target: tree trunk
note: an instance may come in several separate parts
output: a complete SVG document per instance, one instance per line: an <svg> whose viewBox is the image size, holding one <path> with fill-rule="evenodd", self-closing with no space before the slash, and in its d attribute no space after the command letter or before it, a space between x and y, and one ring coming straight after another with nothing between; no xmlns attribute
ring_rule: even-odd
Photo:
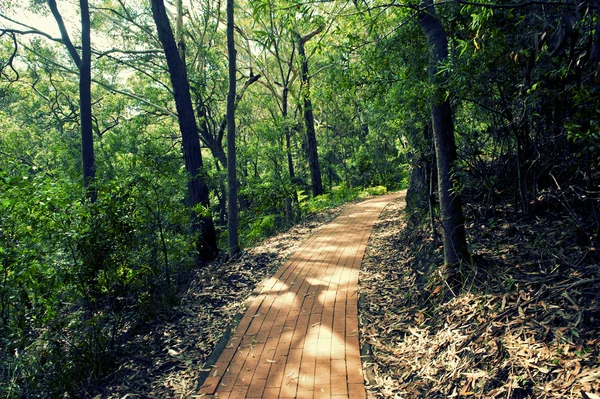
<svg viewBox="0 0 600 399"><path fill-rule="evenodd" d="M93 131L91 97L91 32L88 0L80 0L81 22L81 36L82 44L81 57L71 41L62 17L59 11L55 0L48 0L48 4L60 31L62 40L78 69L80 77L79 85L80 129L81 127L83 183L87 198L92 202L95 202L97 198L97 192L94 186L95 178L95 161L93 143Z"/></svg>
<svg viewBox="0 0 600 399"><path fill-rule="evenodd" d="M97 194L95 186L94 188L95 174L95 161L93 143L92 109L91 98L91 40L89 7L88 0L80 0L81 14L81 26L82 30L81 35L82 42L81 63L79 67L80 75L79 89L80 93L80 109L82 144L83 176L87 197L93 202L96 202Z"/></svg>
<svg viewBox="0 0 600 399"><path fill-rule="evenodd" d="M314 118L312 108L312 103L310 95L310 80L308 70L308 61L306 56L304 44L312 37L320 32L324 28L320 27L319 29L303 37L298 36L298 53L301 60L301 76L302 94L304 105L304 116L306 127L308 150L308 157L313 197L323 194L323 190L321 174L318 158L317 144L314 123Z"/></svg>
<svg viewBox="0 0 600 399"><path fill-rule="evenodd" d="M185 65L185 43L183 37L183 7L182 0L176 0L176 9L177 13L176 20L176 41L179 55L184 65Z"/></svg>
<svg viewBox="0 0 600 399"><path fill-rule="evenodd" d="M164 5L163 0L151 0L151 6L159 37L164 49L174 94L175 101L178 114L178 120L182 136L182 143L185 167L190 176L188 183L188 196L187 201L189 206L194 207L200 205L206 209L202 215L195 214L192 223L193 231L199 233L197 245L200 263L212 260L217 252L216 234L210 213L209 192L203 173L203 166L201 154L201 150L196 121L194 115L185 65L179 55L177 47Z"/></svg>
<svg viewBox="0 0 600 399"><path fill-rule="evenodd" d="M409 216L409 224L416 226L423 223L427 212L429 217L433 218L432 208L431 191L432 186L431 181L433 156L432 151L433 144L430 124L426 124L420 133L416 131L412 132L410 139L410 145L413 149L411 163L412 168L409 186L407 191L406 200L407 205L406 209ZM434 226L432 223L432 232Z"/></svg>
<svg viewBox="0 0 600 399"><path fill-rule="evenodd" d="M288 167L289 176L291 181L294 182L295 174L292 155L291 148L291 135L290 128L287 123L288 107L288 103L289 89L287 86L283 88L282 99L282 114L284 122L285 135L286 143L286 151Z"/></svg>
<svg viewBox="0 0 600 399"><path fill-rule="evenodd" d="M237 196L238 187L236 172L236 138L235 111L236 89L236 52L234 38L234 0L227 0L227 38L229 78L229 90L227 98L227 153L228 175L228 235L229 253L230 257L236 256L239 252L238 227L238 201Z"/></svg>
<svg viewBox="0 0 600 399"><path fill-rule="evenodd" d="M429 75L430 81L434 86L434 95L432 101L432 117L436 157L438 172L438 185L441 217L442 221L445 265L454 266L469 259L465 234L464 221L460 196L453 192L452 168L457 158L453 121L450 103L440 84L439 64L447 60L448 56L448 44L446 34L432 4L431 0L423 0L424 10L419 14L418 22L427 40L429 51Z"/></svg>

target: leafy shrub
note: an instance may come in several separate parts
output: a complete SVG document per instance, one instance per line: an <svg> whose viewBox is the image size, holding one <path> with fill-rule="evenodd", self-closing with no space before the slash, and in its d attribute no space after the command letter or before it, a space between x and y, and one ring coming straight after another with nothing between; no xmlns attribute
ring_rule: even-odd
<svg viewBox="0 0 600 399"><path fill-rule="evenodd" d="M379 186L372 187L368 187L363 190L361 194L361 196L368 196L383 195L388 193L387 187L383 186L379 185Z"/></svg>
<svg viewBox="0 0 600 399"><path fill-rule="evenodd" d="M133 175L118 182L110 181L98 184L100 196L95 204L86 203L79 184L60 183L52 176L14 165L10 169L0 170L0 320L0 397L57 397L66 392L76 392L84 384L104 375L113 368L128 331L143 323L171 302L177 290L177 284L193 264L194 238L184 226L188 226L191 210L182 205L179 178L166 179L153 173Z"/></svg>
<svg viewBox="0 0 600 399"><path fill-rule="evenodd" d="M283 217L280 215L273 214L269 215L266 215L258 218L253 222L250 225L249 231L243 235L245 244L249 244L254 243L271 235L274 234L279 227L282 227Z"/></svg>

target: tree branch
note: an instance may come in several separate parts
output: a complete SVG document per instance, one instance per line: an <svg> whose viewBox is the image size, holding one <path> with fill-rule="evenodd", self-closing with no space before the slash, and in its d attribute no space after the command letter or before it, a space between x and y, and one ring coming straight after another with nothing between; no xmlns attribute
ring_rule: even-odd
<svg viewBox="0 0 600 399"><path fill-rule="evenodd" d="M304 36L300 36L300 34L298 33L296 33L298 36L302 44L304 44L315 36L323 31L325 27L324 25L321 25L313 31Z"/></svg>
<svg viewBox="0 0 600 399"><path fill-rule="evenodd" d="M13 65L13 63L17 54L18 48L18 43L14 34L9 34L13 42L14 47L12 53L7 61L5 65L0 65L0 76L2 75L6 76L10 80L11 80L8 76L8 75L4 73L4 68L9 66L16 76L16 78L11 81L14 82L19 79L19 74ZM0 38L7 32L0 32Z"/></svg>
<svg viewBox="0 0 600 399"><path fill-rule="evenodd" d="M519 8L531 6L536 5L544 5L563 6L567 4L566 2L539 0L534 0L516 3L510 4L480 3L462 0L448 0L444 1L440 1L434 5L449 4L458 4L474 6L493 9L504 9Z"/></svg>
<svg viewBox="0 0 600 399"><path fill-rule="evenodd" d="M236 110L241 100L243 95L250 85L257 81L261 78L261 74L255 75L251 74L248 78L244 83L241 89L239 90L235 100L234 110ZM221 143L224 135L225 129L227 125L227 119L228 118L224 117L219 127L219 130L217 135L217 139L218 143Z"/></svg>
<svg viewBox="0 0 600 399"><path fill-rule="evenodd" d="M77 51L70 38L65 26L64 21L58 9L56 4L56 0L48 0L48 4L54 17L56 21L62 37L62 42L67 48L73 60L79 69L81 63L81 59Z"/></svg>
<svg viewBox="0 0 600 399"><path fill-rule="evenodd" d="M47 33L35 29L27 30L22 30L6 28L0 28L0 33L9 33L22 35L33 34L40 35L45 37L52 41L62 44L64 44L64 42L61 38L57 38L53 37Z"/></svg>
<svg viewBox="0 0 600 399"><path fill-rule="evenodd" d="M123 50L114 48L104 51L94 50L94 54L101 58L108 55L116 53L122 54L133 55L159 54L163 54L165 52L161 49L136 50Z"/></svg>
<svg viewBox="0 0 600 399"><path fill-rule="evenodd" d="M108 91L115 93L120 94L135 100L139 101L144 104L160 112L165 115L168 115L172 117L177 118L177 113L172 111L167 108L153 103L138 95L134 93L116 88L106 83L100 81L96 79L92 79L92 82L102 87ZM51 64L68 73L76 75L79 75L79 72L69 68L50 59L36 52L32 49L26 46L24 47L30 51L37 56L44 60L46 63Z"/></svg>

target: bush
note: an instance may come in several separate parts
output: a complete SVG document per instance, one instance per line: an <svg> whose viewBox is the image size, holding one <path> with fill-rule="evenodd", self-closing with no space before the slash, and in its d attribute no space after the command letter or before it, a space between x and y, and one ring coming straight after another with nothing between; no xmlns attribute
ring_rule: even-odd
<svg viewBox="0 0 600 399"><path fill-rule="evenodd" d="M388 193L388 189L384 186L379 185L379 186L365 188L361 193L361 197L368 196L384 195Z"/></svg>

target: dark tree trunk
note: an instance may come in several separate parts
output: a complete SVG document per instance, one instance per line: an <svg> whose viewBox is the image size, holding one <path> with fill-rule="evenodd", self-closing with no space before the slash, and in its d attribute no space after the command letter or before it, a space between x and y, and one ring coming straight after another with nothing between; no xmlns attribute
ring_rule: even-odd
<svg viewBox="0 0 600 399"><path fill-rule="evenodd" d="M323 190L321 174L318 157L317 144L315 131L311 97L310 94L310 80L308 70L308 61L306 56L304 44L314 36L322 31L322 27L303 37L298 36L298 52L301 62L301 75L302 93L304 109L304 117L305 121L307 138L309 167L311 175L311 181L313 197L323 194Z"/></svg>
<svg viewBox="0 0 600 399"><path fill-rule="evenodd" d="M210 208L208 187L203 176L203 166L198 131L193 109L185 65L179 55L177 47L164 5L163 0L151 0L152 13L156 24L159 38L163 46L167 62L178 115L178 120L182 136L182 143L185 167L190 176L188 183L188 205L194 207L201 205L209 212ZM199 233L197 246L200 262L206 262L212 260L217 252L216 234L211 216L204 214L194 216L192 227L194 231Z"/></svg>
<svg viewBox="0 0 600 399"><path fill-rule="evenodd" d="M434 136L434 141L438 172L438 186L444 245L444 256L446 265L453 266L469 260L465 234L464 221L460 196L453 193L452 168L457 158L453 121L450 103L440 86L440 82L439 65L448 59L448 44L446 34L432 4L431 0L423 0L424 9L419 15L419 24L427 40L429 51L429 78L434 87L434 96L432 100L432 117Z"/></svg>
<svg viewBox="0 0 600 399"><path fill-rule="evenodd" d="M427 163L423 160L416 156L414 156L411 162L411 168L412 167L409 185L406 196L407 210L411 216L410 218L411 224L418 224L421 222L428 205L428 193L429 191Z"/></svg>
<svg viewBox="0 0 600 399"><path fill-rule="evenodd" d="M236 95L236 52L234 38L234 0L227 0L227 37L229 80L229 90L227 98L227 154L228 176L228 235L229 253L230 257L236 256L239 252L238 227L238 200L237 189L236 139L235 111Z"/></svg>
<svg viewBox="0 0 600 399"><path fill-rule="evenodd" d="M81 57L71 41L62 17L59 11L55 0L48 0L48 4L60 31L62 40L78 69L80 77L79 86L80 123L82 144L82 158L83 180L84 187L87 197L91 202L95 202L97 198L97 192L94 186L95 178L95 161L93 143L92 109L91 100L91 32L88 0L80 0L81 18L81 36L82 44Z"/></svg>
<svg viewBox="0 0 600 399"><path fill-rule="evenodd" d="M97 194L95 186L94 188L95 174L95 163L93 138L91 91L91 32L88 0L80 0L81 14L81 26L82 30L81 35L82 40L81 63L79 67L80 75L79 92L80 90L80 113L81 123L82 145L83 175L84 185L88 197L92 202L96 202Z"/></svg>

